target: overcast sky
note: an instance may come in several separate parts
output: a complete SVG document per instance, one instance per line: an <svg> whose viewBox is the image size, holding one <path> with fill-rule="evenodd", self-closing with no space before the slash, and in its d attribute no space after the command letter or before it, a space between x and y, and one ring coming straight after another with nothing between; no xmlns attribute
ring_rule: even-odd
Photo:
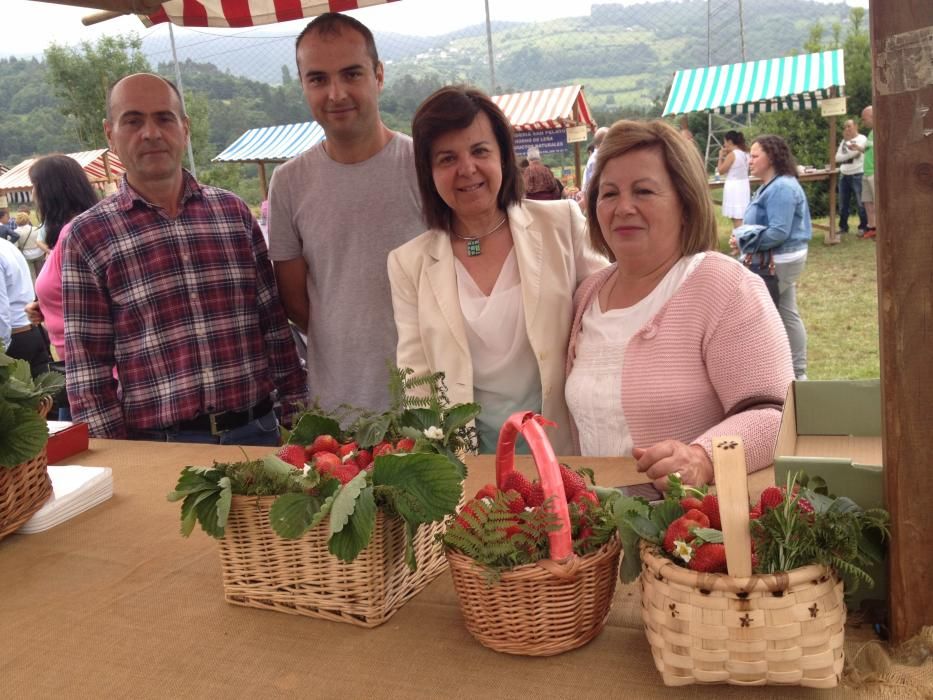
<svg viewBox="0 0 933 700"><path fill-rule="evenodd" d="M148 29L134 16L122 17L89 27L82 26L81 18L95 11L91 10L28 0L2 0L3 41L0 45L0 57L38 55L51 43L74 44L85 40L93 42L102 35L135 32L143 37L149 32L166 31L157 27ZM392 31L411 34L439 34L482 21L485 17L484 0L404 0L395 3L358 10L351 13L375 31ZM586 0L489 0L491 17L496 20L552 19L565 16L588 15L593 2ZM283 34L298 34L305 20L278 25ZM868 0L846 0L849 5L867 7ZM449 5L442 14L437 12L437 6L442 2ZM616 0L622 4L633 4L647 0ZM243 29L217 31L241 33ZM819 0L834 3L840 0ZM430 24L425 22L425 16L430 18Z"/></svg>

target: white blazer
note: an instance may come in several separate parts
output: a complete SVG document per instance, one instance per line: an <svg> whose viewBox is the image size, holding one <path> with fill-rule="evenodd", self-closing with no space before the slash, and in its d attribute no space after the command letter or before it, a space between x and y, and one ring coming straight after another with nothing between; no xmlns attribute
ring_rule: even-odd
<svg viewBox="0 0 933 700"><path fill-rule="evenodd" d="M548 428L549 437L557 455L572 454L573 446L564 394L565 361L573 310L573 295L579 282L608 264L607 260L592 249L587 237L585 219L573 200L547 201L524 200L521 204L509 207L508 216L520 275L527 335L536 357L541 380L542 414L557 423L557 428ZM448 396L452 403L473 401L473 368L460 305L453 253L449 237L444 231L429 230L389 253L388 266L395 320L398 332L397 363L399 367L411 367L418 373L441 371L445 372Z"/></svg>

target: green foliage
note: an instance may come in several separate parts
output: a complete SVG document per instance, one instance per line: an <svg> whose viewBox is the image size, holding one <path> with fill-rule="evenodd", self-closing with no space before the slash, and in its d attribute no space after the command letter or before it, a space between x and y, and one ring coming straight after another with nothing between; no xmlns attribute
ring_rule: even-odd
<svg viewBox="0 0 933 700"><path fill-rule="evenodd" d="M35 379L31 378L30 366L26 361L12 358L4 353L0 342L0 468L12 468L35 457L47 442L48 434L46 420L36 412L43 398L54 394L64 386L64 377L56 373L43 374Z"/></svg>
<svg viewBox="0 0 933 700"><path fill-rule="evenodd" d="M45 52L45 58L48 68L48 81L53 92L60 100L62 114L75 119L77 140L87 149L104 147L106 143L102 126L104 117L107 90L116 80L128 74L150 70L148 62L141 52L141 40L136 34L101 37L96 43L82 42L78 49L52 44Z"/></svg>

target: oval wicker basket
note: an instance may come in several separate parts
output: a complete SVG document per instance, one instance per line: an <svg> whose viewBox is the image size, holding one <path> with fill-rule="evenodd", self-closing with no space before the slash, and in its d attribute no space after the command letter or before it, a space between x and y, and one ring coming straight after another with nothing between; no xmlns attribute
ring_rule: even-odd
<svg viewBox="0 0 933 700"><path fill-rule="evenodd" d="M32 517L46 502L53 493L51 481L48 475L46 446L38 454L29 460L11 468L0 468L0 540L14 532ZM38 412L44 419L52 405L51 399L46 397L40 403Z"/></svg>
<svg viewBox="0 0 933 700"><path fill-rule="evenodd" d="M552 497L563 527L549 535L551 558L503 572L498 582L490 583L489 572L466 555L446 549L446 554L466 626L475 639L488 648L505 653L534 656L551 656L582 646L597 636L603 628L611 606L617 577L621 546L616 536L598 550L581 557L573 555L569 519L564 489L555 455L538 421L540 417L530 413L516 413L504 424L497 447L497 482L501 487L507 474L514 470L514 450L517 433L522 432L531 448L546 498Z"/></svg>
<svg viewBox="0 0 933 700"><path fill-rule="evenodd" d="M844 665L843 646L846 611L843 599L843 583L832 570L817 564L775 574L751 575L751 555L746 472L740 437L715 438L713 455L729 572L741 575L699 573L675 564L651 543L641 542L642 572L640 576L643 621L656 666L666 685L675 686L697 683L725 683L739 685L795 685L820 688L836 687Z"/></svg>

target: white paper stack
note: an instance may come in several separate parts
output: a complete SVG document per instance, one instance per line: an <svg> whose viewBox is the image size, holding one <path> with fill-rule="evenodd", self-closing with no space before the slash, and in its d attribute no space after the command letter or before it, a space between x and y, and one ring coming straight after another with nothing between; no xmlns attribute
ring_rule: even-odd
<svg viewBox="0 0 933 700"><path fill-rule="evenodd" d="M103 467L69 466L49 466L48 471L53 487L54 494L45 505L17 531L23 534L37 533L51 528L112 497L113 491L112 469Z"/></svg>

